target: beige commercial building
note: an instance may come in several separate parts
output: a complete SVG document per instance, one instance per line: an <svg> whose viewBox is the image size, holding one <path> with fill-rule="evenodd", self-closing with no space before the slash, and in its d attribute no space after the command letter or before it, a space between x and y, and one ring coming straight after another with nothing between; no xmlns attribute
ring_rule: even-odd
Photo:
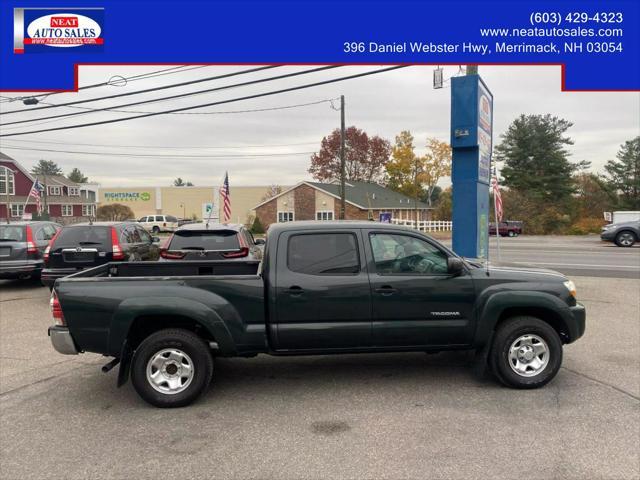
<svg viewBox="0 0 640 480"><path fill-rule="evenodd" d="M206 217L207 207L213 202L216 210L221 218L221 201L218 187L172 187L99 187L99 205L118 203L129 206L134 213L136 218L152 214L160 214L171 215L181 218L194 218L201 219ZM255 216L254 207L262 202L270 187L266 186L231 186L231 223L247 223Z"/></svg>

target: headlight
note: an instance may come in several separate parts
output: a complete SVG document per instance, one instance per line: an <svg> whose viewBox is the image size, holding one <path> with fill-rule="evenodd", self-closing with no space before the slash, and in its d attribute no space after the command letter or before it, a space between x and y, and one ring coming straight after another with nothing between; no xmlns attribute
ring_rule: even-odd
<svg viewBox="0 0 640 480"><path fill-rule="evenodd" d="M606 225L602 227L602 231L609 230L616 227L616 225L612 224L608 224L610 225Z"/></svg>
<svg viewBox="0 0 640 480"><path fill-rule="evenodd" d="M570 280L563 282L563 284L567 289L571 295L572 296L575 298L577 297L576 288L574 282Z"/></svg>

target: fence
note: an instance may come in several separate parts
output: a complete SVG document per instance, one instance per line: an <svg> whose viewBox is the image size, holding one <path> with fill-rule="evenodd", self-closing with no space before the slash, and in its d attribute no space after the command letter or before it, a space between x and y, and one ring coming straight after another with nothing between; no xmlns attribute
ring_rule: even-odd
<svg viewBox="0 0 640 480"><path fill-rule="evenodd" d="M452 221L418 221L417 230L424 232L451 231L452 229ZM412 228L416 228L416 222L413 220L406 220L393 218L391 221L394 224L399 225L408 226Z"/></svg>

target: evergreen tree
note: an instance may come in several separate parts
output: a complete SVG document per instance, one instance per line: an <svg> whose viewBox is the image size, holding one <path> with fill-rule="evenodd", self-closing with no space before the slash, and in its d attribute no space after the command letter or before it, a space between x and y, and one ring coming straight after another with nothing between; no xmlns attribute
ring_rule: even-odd
<svg viewBox="0 0 640 480"><path fill-rule="evenodd" d="M585 161L575 165L568 160L569 154L565 147L573 144L573 140L564 134L573 124L566 120L546 114L547 115L522 115L512 122L506 133L502 135L502 142L495 147L495 160L506 162L500 172L504 179L502 184L519 192L526 192L530 197L554 203L568 199L575 189L572 174L580 167L585 167Z"/></svg>
<svg viewBox="0 0 640 480"><path fill-rule="evenodd" d="M74 168L67 176L68 179L76 183L87 183L88 179L78 168Z"/></svg>
<svg viewBox="0 0 640 480"><path fill-rule="evenodd" d="M62 169L58 166L56 162L42 159L32 168L31 173L34 175L63 175Z"/></svg>
<svg viewBox="0 0 640 480"><path fill-rule="evenodd" d="M620 208L632 210L640 210L640 136L625 142L620 148L616 156L617 160L609 160L605 166L608 177L608 183L610 187L619 193L619 204Z"/></svg>

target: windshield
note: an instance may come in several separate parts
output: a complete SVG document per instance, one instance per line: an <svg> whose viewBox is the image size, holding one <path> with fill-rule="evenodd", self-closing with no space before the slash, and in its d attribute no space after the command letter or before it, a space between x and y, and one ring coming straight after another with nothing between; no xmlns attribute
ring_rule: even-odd
<svg viewBox="0 0 640 480"><path fill-rule="evenodd" d="M0 225L0 241L13 241L22 242L26 240L25 231L25 227L22 225Z"/></svg>
<svg viewBox="0 0 640 480"><path fill-rule="evenodd" d="M176 232L171 241L169 248L171 250L183 250L187 249L208 250L238 250L240 247L236 231L230 230L208 231L193 231L185 230Z"/></svg>
<svg viewBox="0 0 640 480"><path fill-rule="evenodd" d="M111 227L105 226L79 226L77 227L63 228L56 239L54 246L58 248L84 245L101 246L107 249L111 248Z"/></svg>

